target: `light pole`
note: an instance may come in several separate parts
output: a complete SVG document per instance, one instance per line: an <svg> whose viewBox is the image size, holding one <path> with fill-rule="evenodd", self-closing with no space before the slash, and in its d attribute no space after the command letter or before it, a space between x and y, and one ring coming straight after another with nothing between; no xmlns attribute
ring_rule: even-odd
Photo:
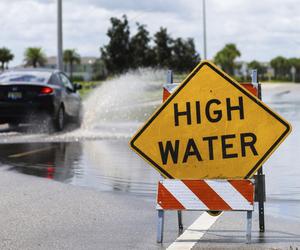
<svg viewBox="0 0 300 250"><path fill-rule="evenodd" d="M206 40L206 13L205 0L202 0L203 6L202 5L203 13L203 58L206 59L207 59L207 55Z"/></svg>
<svg viewBox="0 0 300 250"><path fill-rule="evenodd" d="M62 0L57 0L57 69L61 71L63 71L63 42L62 25Z"/></svg>

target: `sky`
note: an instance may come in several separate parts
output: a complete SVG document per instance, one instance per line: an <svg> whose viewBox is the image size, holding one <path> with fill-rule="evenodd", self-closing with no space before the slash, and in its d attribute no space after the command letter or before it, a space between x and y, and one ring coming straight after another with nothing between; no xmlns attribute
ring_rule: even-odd
<svg viewBox="0 0 300 250"><path fill-rule="evenodd" d="M248 0L206 0L207 32L207 53L208 59L212 59L218 50L223 48L226 43L235 43L241 54L239 60L248 61L254 60L267 61L279 55L287 57L300 57L300 0L262 0L258 1ZM108 40L106 33L110 24L109 17L116 17L121 18L124 13L129 19L132 35L136 30L135 22L144 23L152 36L161 27L166 27L172 37L194 38L197 50L203 58L203 37L202 0L63 0L63 22L64 48L75 48L81 56L100 56L99 48L106 44ZM42 47L47 56L52 56L56 54L56 0L0 0L0 47L8 47L16 57L10 65L18 65L22 63L25 48L34 46Z"/></svg>

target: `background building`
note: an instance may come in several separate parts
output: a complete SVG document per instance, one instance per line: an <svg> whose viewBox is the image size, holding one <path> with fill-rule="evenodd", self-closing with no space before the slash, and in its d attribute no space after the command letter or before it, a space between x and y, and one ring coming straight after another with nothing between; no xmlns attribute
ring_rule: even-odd
<svg viewBox="0 0 300 250"><path fill-rule="evenodd" d="M93 65L95 62L97 58L95 57L81 57L80 60L81 60L80 64L74 64L73 67L73 79L83 80L85 81L89 81L92 79L93 73ZM45 68L49 68L54 69L56 68L56 57L54 56L50 57L48 57L45 66ZM70 68L68 64L64 63L64 72L66 72L69 76L70 74Z"/></svg>

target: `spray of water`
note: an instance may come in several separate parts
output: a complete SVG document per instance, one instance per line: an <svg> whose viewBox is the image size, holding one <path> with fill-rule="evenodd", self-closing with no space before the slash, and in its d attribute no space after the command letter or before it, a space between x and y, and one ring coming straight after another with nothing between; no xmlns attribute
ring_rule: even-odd
<svg viewBox="0 0 300 250"><path fill-rule="evenodd" d="M136 126L147 119L157 105L161 102L162 88L162 84L164 83L165 73L161 70L158 71L146 69L140 69L135 71L129 72L116 78L106 81L91 93L84 103L84 118L81 130L86 131L91 131L99 133L113 133L111 134L126 133L131 134L133 129L136 129Z"/></svg>

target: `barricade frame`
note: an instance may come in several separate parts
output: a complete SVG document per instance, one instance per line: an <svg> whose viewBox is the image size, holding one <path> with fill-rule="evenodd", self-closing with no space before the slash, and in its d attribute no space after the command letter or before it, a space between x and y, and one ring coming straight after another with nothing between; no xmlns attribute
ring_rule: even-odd
<svg viewBox="0 0 300 250"><path fill-rule="evenodd" d="M237 209L231 209L223 210L216 208L219 211L224 211L222 212L230 211L234 212L235 211L242 211L246 212L246 243L249 244L251 243L252 219L252 213L254 210L254 196L255 184L253 179L231 180L222 179L218 179L212 180L213 179L205 180L189 180L183 181L185 180L171 179L164 179L159 181L158 185L157 194L157 206L156 208L158 213L157 234L157 243L163 243L164 225L164 221L165 211L181 211L179 212L186 211L211 211L211 209L207 209L203 208L204 209L187 208L183 209L183 208L179 210L175 203L174 208L167 208L162 207L161 200L166 198L159 197L162 187L166 182L172 183L172 186L175 187L182 182L195 182L193 183L202 182L217 182L221 184L227 185L231 181L238 181L242 182L246 185L251 183L251 189L252 187L251 196L251 200L249 201L248 208L243 208L242 206ZM238 190L235 191L238 193ZM164 192L166 191L161 191Z"/></svg>

